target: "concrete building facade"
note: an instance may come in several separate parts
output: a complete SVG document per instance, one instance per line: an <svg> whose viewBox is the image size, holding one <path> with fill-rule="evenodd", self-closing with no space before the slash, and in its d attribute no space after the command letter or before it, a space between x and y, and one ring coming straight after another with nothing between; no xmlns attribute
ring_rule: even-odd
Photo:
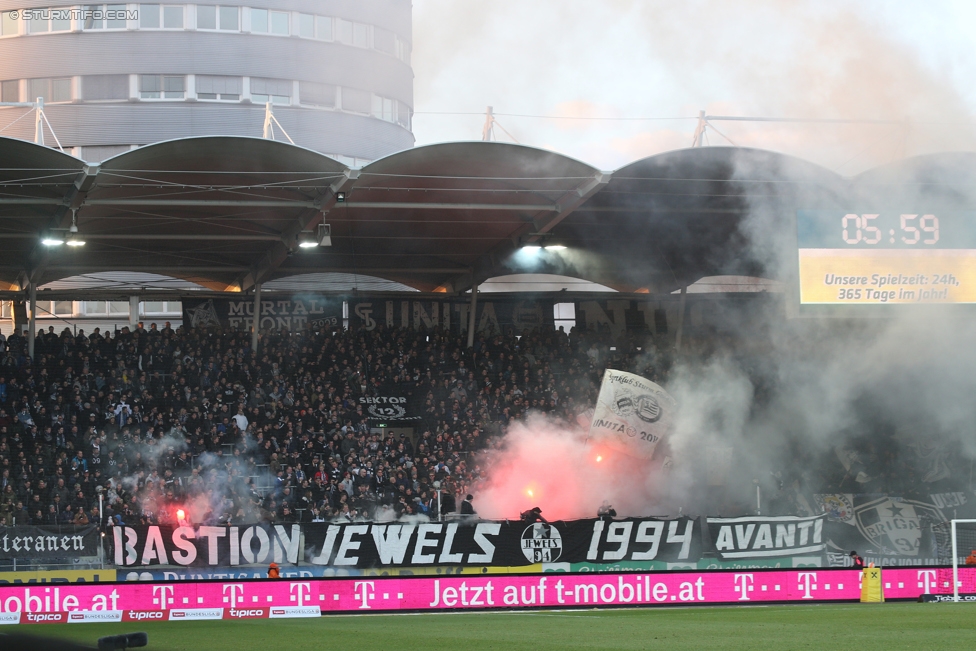
<svg viewBox="0 0 976 651"><path fill-rule="evenodd" d="M411 66L411 6L409 0L247 0L222 4L170 3L115 3L85 4L47 0L0 0L0 103L26 103L43 97L46 117L65 152L94 163L139 146L176 138L205 135L262 136L268 102L275 118L295 144L324 153L354 167L412 146L413 74ZM34 140L34 120L25 115L31 107L0 106L0 135ZM50 130L46 130L45 144L55 144ZM275 138L286 139L276 125Z"/></svg>

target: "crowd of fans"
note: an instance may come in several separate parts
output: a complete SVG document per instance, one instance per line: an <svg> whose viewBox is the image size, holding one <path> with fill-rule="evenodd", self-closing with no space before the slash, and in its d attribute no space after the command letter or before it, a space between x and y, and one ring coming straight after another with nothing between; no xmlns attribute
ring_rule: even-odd
<svg viewBox="0 0 976 651"><path fill-rule="evenodd" d="M671 363L667 345L648 334L611 342L609 332L535 330L519 336L490 332L478 337L470 350L462 336L442 330L383 329L356 331L262 332L258 352L252 351L248 332L216 329L198 330L139 326L113 333L47 330L36 337L34 360L28 358L26 338L16 334L0 344L0 524L98 523L100 498L104 524L175 524L182 519L197 524L355 520L452 512L482 474L477 453L497 441L507 424L533 410L570 421L594 404L602 372L607 366L634 371L662 383ZM412 434L387 435L359 398L403 396L420 419L406 423Z"/></svg>

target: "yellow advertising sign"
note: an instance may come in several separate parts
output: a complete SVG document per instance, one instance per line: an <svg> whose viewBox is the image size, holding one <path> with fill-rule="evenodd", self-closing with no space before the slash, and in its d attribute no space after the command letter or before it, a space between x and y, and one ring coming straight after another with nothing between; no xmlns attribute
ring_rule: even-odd
<svg viewBox="0 0 976 651"><path fill-rule="evenodd" d="M67 570L59 571L55 570L43 571L11 572L0 572L0 584L39 583L75 583L109 581L115 581L117 572L113 570Z"/></svg>
<svg viewBox="0 0 976 651"><path fill-rule="evenodd" d="M930 249L926 250L898 249L867 250L862 249L799 249L800 303L805 304L941 304L976 303L976 249Z"/></svg>

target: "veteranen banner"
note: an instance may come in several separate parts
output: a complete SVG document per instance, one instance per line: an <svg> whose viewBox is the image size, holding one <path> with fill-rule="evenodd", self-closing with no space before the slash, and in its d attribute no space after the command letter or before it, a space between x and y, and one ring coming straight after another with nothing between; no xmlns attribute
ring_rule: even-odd
<svg viewBox="0 0 976 651"><path fill-rule="evenodd" d="M260 329L276 329L290 331L300 331L308 327L327 330L342 327L343 311L343 302L340 298L310 295L301 295L283 299L275 298L261 301L260 320ZM219 299L183 299L184 323L194 328L225 327L242 330L250 330L254 320L254 300L245 298L241 300Z"/></svg>
<svg viewBox="0 0 976 651"><path fill-rule="evenodd" d="M340 568L376 568L406 566L525 566L549 562L696 561L701 555L701 533L697 518L681 518L673 520L633 519L611 521L584 520L547 524L539 523L478 521L461 523L369 523L284 525L237 527L115 527L111 533L113 548L109 556L119 568L159 565L227 567L274 562L284 564L302 563Z"/></svg>
<svg viewBox="0 0 976 651"><path fill-rule="evenodd" d="M0 527L0 559L44 559L90 557L98 555L98 532L95 526L78 527L68 526L63 527L53 526L16 526L12 527Z"/></svg>

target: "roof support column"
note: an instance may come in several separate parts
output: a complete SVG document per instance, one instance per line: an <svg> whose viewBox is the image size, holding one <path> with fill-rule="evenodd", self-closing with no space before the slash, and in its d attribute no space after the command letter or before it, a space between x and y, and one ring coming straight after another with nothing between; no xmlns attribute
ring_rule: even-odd
<svg viewBox="0 0 976 651"><path fill-rule="evenodd" d="M687 286L683 286L680 293L675 342L675 350L677 354L680 354L682 346L683 330L686 307Z"/></svg>
<svg viewBox="0 0 976 651"><path fill-rule="evenodd" d="M256 354L258 352L259 338L261 303L261 293L262 285L259 283L255 285L251 340L251 351Z"/></svg>
<svg viewBox="0 0 976 651"><path fill-rule="evenodd" d="M34 364L35 341L36 325L37 302L36 295L36 284L32 281L29 287L30 310L27 341L28 349L28 355L31 359L32 367Z"/></svg>
<svg viewBox="0 0 976 651"><path fill-rule="evenodd" d="M139 296L129 296L129 330L134 332L139 320Z"/></svg>
<svg viewBox="0 0 976 651"><path fill-rule="evenodd" d="M469 319L467 337L467 347L471 349L474 345L474 341L476 324L476 313L478 289L479 285L475 284L472 288L471 293L471 303L469 313Z"/></svg>

